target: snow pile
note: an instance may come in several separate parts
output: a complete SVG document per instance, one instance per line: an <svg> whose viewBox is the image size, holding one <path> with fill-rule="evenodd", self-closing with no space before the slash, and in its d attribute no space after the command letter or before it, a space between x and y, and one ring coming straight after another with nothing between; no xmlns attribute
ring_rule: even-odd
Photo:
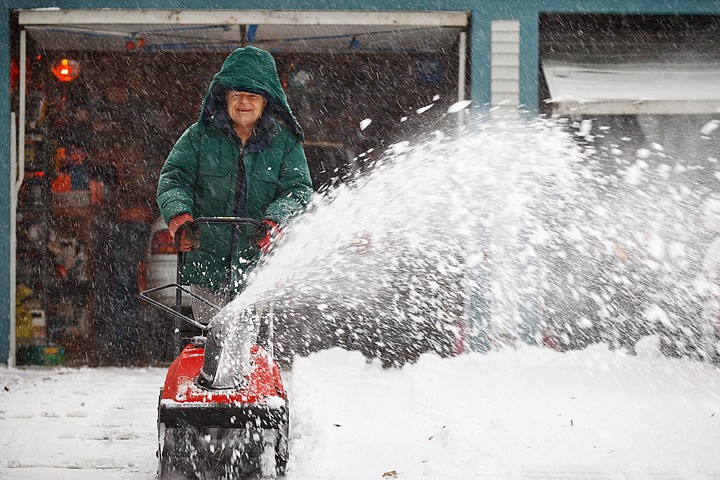
<svg viewBox="0 0 720 480"><path fill-rule="evenodd" d="M527 347L514 352L494 352L484 356L473 354L445 360L427 356L400 371L382 371L378 364L366 364L360 356L333 349L297 362L293 378L294 420L294 479L328 479L341 472L344 479L380 478L384 472L396 471L398 478L414 479L509 478L647 478L653 475L674 475L678 478L695 478L720 472L720 461L716 447L720 434L720 370L684 362L674 362L653 356L635 358L608 351L606 346L597 345L587 350L563 354ZM305 464L301 460L311 453L321 460Z"/></svg>

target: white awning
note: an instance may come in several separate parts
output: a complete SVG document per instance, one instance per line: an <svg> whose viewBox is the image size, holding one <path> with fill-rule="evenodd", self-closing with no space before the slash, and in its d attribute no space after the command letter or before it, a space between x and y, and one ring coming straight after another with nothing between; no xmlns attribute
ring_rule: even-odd
<svg viewBox="0 0 720 480"><path fill-rule="evenodd" d="M570 63L559 60L543 61L543 70L550 92L550 100L556 113L565 114L711 114L720 112L720 63L679 63L645 62L621 64L592 64Z"/></svg>
<svg viewBox="0 0 720 480"><path fill-rule="evenodd" d="M19 25L54 25L131 24L186 25L209 24L235 25L240 24L293 25L358 25L464 27L468 25L468 12L431 10L425 11L344 11L337 10L327 11L312 10L188 10L182 11L123 9L75 10L50 9L21 10L19 14Z"/></svg>
<svg viewBox="0 0 720 480"><path fill-rule="evenodd" d="M173 11L149 10L76 10L41 9L19 11L19 22L31 35L36 44L43 50L62 50L123 51L128 42L141 40L146 51L192 51L233 49L246 43L277 52L402 52L411 51L435 52L452 48L458 41L458 32L468 24L468 13L448 11L295 11L245 10Z"/></svg>

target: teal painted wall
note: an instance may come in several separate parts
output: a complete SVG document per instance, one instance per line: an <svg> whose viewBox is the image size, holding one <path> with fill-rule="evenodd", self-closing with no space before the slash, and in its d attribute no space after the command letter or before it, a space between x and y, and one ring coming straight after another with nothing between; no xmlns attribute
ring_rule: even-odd
<svg viewBox="0 0 720 480"><path fill-rule="evenodd" d="M293 10L443 10L468 11L471 15L468 44L470 48L470 91L475 104L484 105L490 103L490 22L495 19L515 19L521 21L520 82L520 101L531 113L537 111L538 97L538 19L541 12L574 13L572 12L635 14L707 14L720 15L720 0L534 0L477 0L473 1L445 0L440 7L436 1L406 0L372 0L363 2L360 9L354 0L276 0L263 2L262 9ZM65 9L113 8L118 9L160 9L164 10L185 9L205 10L210 9L255 9L259 7L255 0L215 0L210 2L198 0L146 0L140 1L118 0L39 0L33 1L5 0L0 11L0 71L5 73L0 75L0 363L7 363L9 350L9 266L10 244L9 232L10 214L10 121L9 72L10 10L51 7Z"/></svg>
<svg viewBox="0 0 720 480"><path fill-rule="evenodd" d="M0 77L0 363L7 364L9 352L10 291L10 265L9 261L10 253L10 164L9 160L10 154L10 112L9 73L10 54L9 47L9 12L6 8L0 11L0 45L6 46L0 49L0 71L4 72Z"/></svg>

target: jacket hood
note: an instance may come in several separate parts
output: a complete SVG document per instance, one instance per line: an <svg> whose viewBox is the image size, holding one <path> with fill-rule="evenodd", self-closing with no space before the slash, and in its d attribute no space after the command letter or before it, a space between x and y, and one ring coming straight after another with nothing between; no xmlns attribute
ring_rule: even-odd
<svg viewBox="0 0 720 480"><path fill-rule="evenodd" d="M279 79L275 62L270 52L251 46L236 49L226 58L221 69L214 77L204 98L200 115L200 122L210 126L215 115L226 110L225 91L234 90L249 92L263 95L267 101L266 110L279 116L289 128L300 140L304 140L304 132L292 112Z"/></svg>

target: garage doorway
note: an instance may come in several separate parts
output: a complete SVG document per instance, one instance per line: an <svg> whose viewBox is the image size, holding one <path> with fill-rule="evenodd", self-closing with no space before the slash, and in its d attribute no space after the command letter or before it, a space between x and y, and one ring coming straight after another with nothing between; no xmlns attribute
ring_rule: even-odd
<svg viewBox="0 0 720 480"><path fill-rule="evenodd" d="M21 308L32 316L43 316L44 331L11 327L11 346L17 333L18 363L39 363L42 349L63 348L65 365L117 364L121 359L98 354L100 326L123 321L114 285L114 257L120 254L112 240L112 223L123 203L130 202L157 217L154 196L160 169L175 140L196 119L206 87L226 56L238 46L252 45L272 51L292 107L307 135L305 147L315 189L322 190L365 168L391 144L442 124L448 106L465 97L465 30L468 20L466 12L323 12L207 11L19 11L21 55L19 70L28 73L17 92L21 112L19 154L23 161L24 180L18 198L16 283L26 295ZM167 361L172 352L172 324L140 319L140 326L125 333L137 339L137 358L144 363ZM416 110L431 104L435 106L421 115ZM149 242L142 234L127 241ZM373 121L365 129L359 127L365 118ZM144 281L142 268L138 271L140 285Z"/></svg>

